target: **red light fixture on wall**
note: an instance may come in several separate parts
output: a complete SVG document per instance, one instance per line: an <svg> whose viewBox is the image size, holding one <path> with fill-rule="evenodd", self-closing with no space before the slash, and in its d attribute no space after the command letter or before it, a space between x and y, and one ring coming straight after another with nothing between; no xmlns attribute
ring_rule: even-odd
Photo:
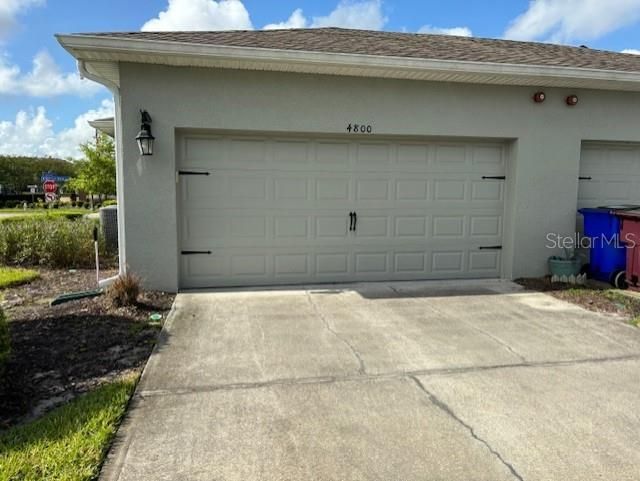
<svg viewBox="0 0 640 481"><path fill-rule="evenodd" d="M546 94L540 90L533 95L533 99L535 103L541 103L545 101L546 99Z"/></svg>
<svg viewBox="0 0 640 481"><path fill-rule="evenodd" d="M578 95L570 95L566 97L566 104L569 106L576 106L579 100L577 96Z"/></svg>

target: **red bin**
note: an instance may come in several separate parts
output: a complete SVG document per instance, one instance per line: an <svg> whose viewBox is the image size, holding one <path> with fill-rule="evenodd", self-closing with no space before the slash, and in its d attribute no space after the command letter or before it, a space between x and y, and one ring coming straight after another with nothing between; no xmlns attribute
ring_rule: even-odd
<svg viewBox="0 0 640 481"><path fill-rule="evenodd" d="M632 290L640 291L640 210L630 210L628 211L618 211L614 213L621 219L620 241L626 246L626 279L629 286Z"/></svg>

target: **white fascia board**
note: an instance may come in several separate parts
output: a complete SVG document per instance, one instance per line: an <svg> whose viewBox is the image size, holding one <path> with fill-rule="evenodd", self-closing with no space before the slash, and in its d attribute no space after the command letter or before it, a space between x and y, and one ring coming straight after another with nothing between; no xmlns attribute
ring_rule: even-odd
<svg viewBox="0 0 640 481"><path fill-rule="evenodd" d="M587 88L640 91L640 73L597 69L448 60L443 60L305 51L209 45L140 39L128 39L82 35L57 35L58 42L77 59L159 63L170 65L185 65L178 59L193 58L204 64L210 59L212 66L234 65L234 68L256 69L265 70L305 72L305 66L309 72L343 75L366 75L390 78L410 78L421 72L428 76L430 72L436 77L450 76L463 83L466 75L471 83L486 83L481 80L487 78L487 83L517 85L536 85L545 86L545 80L549 80L549 85L566 85Z"/></svg>

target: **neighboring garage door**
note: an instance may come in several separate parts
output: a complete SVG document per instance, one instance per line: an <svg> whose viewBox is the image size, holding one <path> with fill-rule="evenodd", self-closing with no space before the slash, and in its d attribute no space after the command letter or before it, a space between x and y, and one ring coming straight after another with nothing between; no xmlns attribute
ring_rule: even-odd
<svg viewBox="0 0 640 481"><path fill-rule="evenodd" d="M217 135L184 135L178 138L179 194L178 218L181 256L181 288L356 281L500 277L503 222L505 157L504 145L495 143L388 141L362 139ZM352 212L356 213L354 230L350 230Z"/></svg>
<svg viewBox="0 0 640 481"><path fill-rule="evenodd" d="M578 208L625 204L640 204L640 145L636 144L610 143L584 143L582 147L579 179ZM582 232L582 216L578 216L578 230Z"/></svg>

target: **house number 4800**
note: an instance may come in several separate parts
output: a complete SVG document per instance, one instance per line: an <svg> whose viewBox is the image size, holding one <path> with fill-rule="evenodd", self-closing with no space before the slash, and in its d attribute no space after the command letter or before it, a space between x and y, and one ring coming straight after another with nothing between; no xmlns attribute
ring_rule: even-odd
<svg viewBox="0 0 640 481"><path fill-rule="evenodd" d="M373 130L371 125L369 124L354 124L350 123L347 127L347 131L351 133L371 134Z"/></svg>

